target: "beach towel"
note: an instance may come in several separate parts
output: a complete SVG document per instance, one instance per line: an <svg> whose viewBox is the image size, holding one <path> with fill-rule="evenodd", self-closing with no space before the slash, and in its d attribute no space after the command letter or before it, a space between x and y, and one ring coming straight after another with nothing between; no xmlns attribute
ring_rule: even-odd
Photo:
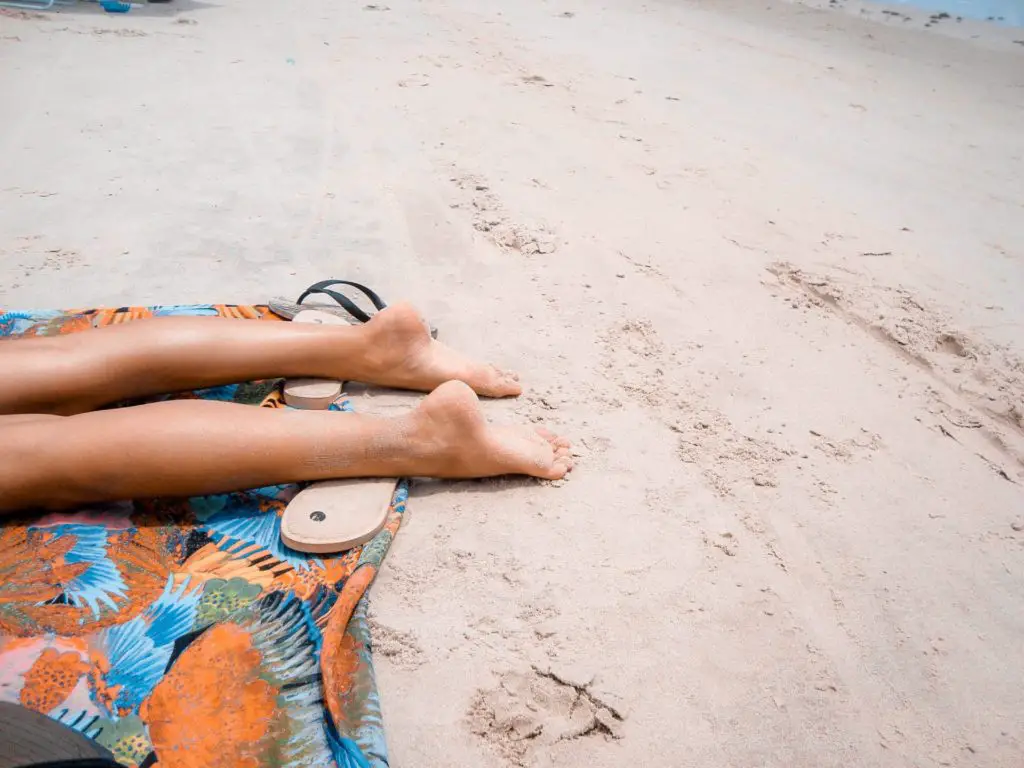
<svg viewBox="0 0 1024 768"><path fill-rule="evenodd" d="M366 593L401 523L409 488L400 482L384 529L367 544L333 557L302 555L283 546L279 537L281 513L299 486L285 485L179 500L145 500L94 506L73 511L0 518L0 698L43 713L104 745L125 766L172 768L294 766L380 767L388 765L383 728L372 666ZM0 313L0 344L5 336L66 334L143 318L172 315L204 315L276 321L265 306L212 305ZM210 388L172 396L230 401L271 408L284 408L278 380ZM349 404L334 405L341 420Z"/></svg>

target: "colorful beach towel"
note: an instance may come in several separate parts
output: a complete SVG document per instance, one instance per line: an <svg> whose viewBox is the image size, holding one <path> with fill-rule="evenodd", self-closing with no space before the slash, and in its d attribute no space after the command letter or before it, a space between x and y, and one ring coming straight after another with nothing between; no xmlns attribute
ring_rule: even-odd
<svg viewBox="0 0 1024 768"><path fill-rule="evenodd" d="M366 593L399 527L408 491L403 481L395 495L385 528L371 542L335 557L312 557L284 548L279 539L281 511L299 488L291 485L180 500L146 500L90 507L66 513L0 518L0 698L38 711L98 741L127 766L172 768L293 766L386 767L385 741L371 659ZM212 305L13 313L0 313L0 336L65 334L157 315L204 315L272 321L276 318L263 306ZM277 381L208 388L174 397L224 400L272 408L284 407Z"/></svg>

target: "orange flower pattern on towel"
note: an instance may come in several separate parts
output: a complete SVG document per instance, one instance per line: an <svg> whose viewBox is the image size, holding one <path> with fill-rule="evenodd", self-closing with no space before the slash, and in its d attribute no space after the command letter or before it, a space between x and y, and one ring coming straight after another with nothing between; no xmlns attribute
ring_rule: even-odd
<svg viewBox="0 0 1024 768"><path fill-rule="evenodd" d="M30 709L45 714L64 701L77 684L82 675L89 669L89 665L74 651L61 652L53 648L46 648L33 664L31 668L24 676L24 686L20 693L20 703Z"/></svg>
<svg viewBox="0 0 1024 768"><path fill-rule="evenodd" d="M387 756L371 659L365 595L400 526L408 488L401 482L384 529L366 545L329 557L311 557L287 549L280 542L280 515L298 488L284 485L185 500L141 500L58 513L6 517L0 521L0 700L18 703L56 719L103 744L126 766L157 765L173 768L293 766L387 767ZM182 315L269 321L279 319L262 306L215 305L0 313L0 337L66 334L155 317ZM283 409L278 382L252 382L175 395Z"/></svg>
<svg viewBox="0 0 1024 768"><path fill-rule="evenodd" d="M152 742L165 768L190 768L195 765L228 765L240 768L259 768L261 755L269 747L264 742L274 736L266 727L273 717L278 691L260 677L261 654L252 646L252 637L236 624L224 623L212 628L182 654L174 668L158 684L149 700L142 705L141 718L148 726Z"/></svg>

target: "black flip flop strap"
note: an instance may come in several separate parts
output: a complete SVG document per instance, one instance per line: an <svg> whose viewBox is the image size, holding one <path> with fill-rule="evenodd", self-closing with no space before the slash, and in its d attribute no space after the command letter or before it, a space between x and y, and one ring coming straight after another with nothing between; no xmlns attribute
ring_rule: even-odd
<svg viewBox="0 0 1024 768"><path fill-rule="evenodd" d="M336 291L330 290L330 286L337 285L345 285L358 289L367 297L378 311L386 308L386 303L374 291L363 285L351 281L341 280L325 280L312 285L303 292L296 302L300 305L306 297L312 294L320 294L325 295L332 299L356 319L364 323L369 321L371 316L364 311L346 296Z"/></svg>

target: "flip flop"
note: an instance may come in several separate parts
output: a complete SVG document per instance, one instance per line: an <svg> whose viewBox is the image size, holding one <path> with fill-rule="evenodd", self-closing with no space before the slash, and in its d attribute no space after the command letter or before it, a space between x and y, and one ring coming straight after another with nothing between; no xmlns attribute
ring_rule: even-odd
<svg viewBox="0 0 1024 768"><path fill-rule="evenodd" d="M292 320L301 312L307 309L314 309L361 323L368 322L374 314L386 308L387 304L375 291L361 284L352 281L334 279L316 282L305 290L295 302L280 298L270 299L269 307L275 314ZM362 292L374 307L375 312L371 314L360 307L350 298L344 294L331 288L337 285L348 286ZM334 305L321 302L303 303L311 296L325 296L335 302ZM430 325L431 337L437 339L437 329Z"/></svg>
<svg viewBox="0 0 1024 768"><path fill-rule="evenodd" d="M362 544L370 540L384 527L398 481L392 478L362 478L326 481L314 483L298 493L284 509L281 524L281 539L290 548L298 551L318 554L340 552Z"/></svg>
<svg viewBox="0 0 1024 768"><path fill-rule="evenodd" d="M370 300L376 311L384 310L387 305L376 292L361 284L352 281L332 279L315 283L306 289L299 297L296 303L301 305L306 298L314 294L326 296L334 301L350 315L358 321L364 323L368 322L372 315L366 312L348 297L339 291L331 290L331 286L340 285L349 286L360 291Z"/></svg>
<svg viewBox="0 0 1024 768"><path fill-rule="evenodd" d="M300 312L311 309L329 313L355 323L364 323L369 321L372 315L361 308L351 299L338 291L331 290L329 286L338 285L351 286L363 292L378 312L388 306L379 295L367 287L351 281L339 280L326 280L315 283L305 290L295 302L280 298L272 298L269 302L270 309L276 314L287 319L294 319ZM313 302L305 303L306 299L312 295L322 295L331 299L336 303Z"/></svg>

